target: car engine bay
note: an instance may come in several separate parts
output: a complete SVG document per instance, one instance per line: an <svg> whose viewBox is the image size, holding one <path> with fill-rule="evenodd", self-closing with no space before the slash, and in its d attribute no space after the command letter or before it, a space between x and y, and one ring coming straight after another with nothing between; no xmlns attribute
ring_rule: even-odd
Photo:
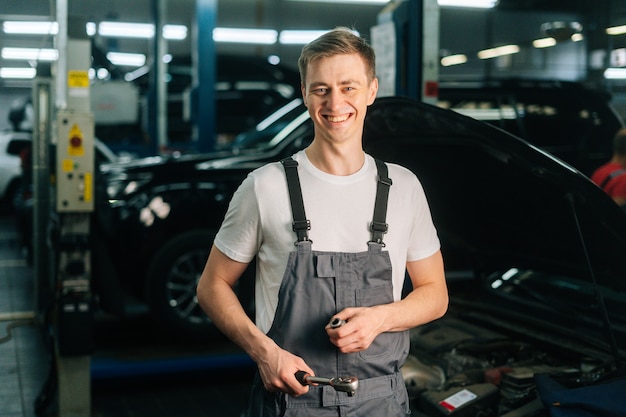
<svg viewBox="0 0 626 417"><path fill-rule="evenodd" d="M611 357L599 353L592 356L592 350L573 351L570 346L556 346L558 338L554 338L554 347L533 337L525 337L521 331L519 337L504 334L490 328L477 325L465 321L463 315L459 318L450 315L413 330L411 334L411 350L402 372L409 393L412 414L419 417L432 416L489 417L515 417L548 416L541 399L538 395L535 376L545 374L565 387L579 387L593 384L610 376L613 369Z"/></svg>

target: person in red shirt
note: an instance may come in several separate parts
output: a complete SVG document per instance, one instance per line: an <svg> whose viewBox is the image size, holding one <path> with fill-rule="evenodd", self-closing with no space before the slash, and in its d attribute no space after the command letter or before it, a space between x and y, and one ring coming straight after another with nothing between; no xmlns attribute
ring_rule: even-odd
<svg viewBox="0 0 626 417"><path fill-rule="evenodd" d="M626 208L626 128L622 128L616 134L613 141L613 155L611 160L594 171L590 179L601 188L619 205Z"/></svg>

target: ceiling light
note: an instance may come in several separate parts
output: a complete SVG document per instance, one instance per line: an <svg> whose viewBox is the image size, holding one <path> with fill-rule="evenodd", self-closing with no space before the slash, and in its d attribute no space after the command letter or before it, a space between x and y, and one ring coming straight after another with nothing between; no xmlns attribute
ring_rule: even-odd
<svg viewBox="0 0 626 417"><path fill-rule="evenodd" d="M515 45L506 45L498 47L484 50L478 52L478 57L481 59L488 59L497 57L505 55L509 55L514 54L519 52L520 50L519 46Z"/></svg>
<svg viewBox="0 0 626 417"><path fill-rule="evenodd" d="M290 0L293 1L307 2L326 3L335 3L350 4L373 5L382 5L387 4L390 0Z"/></svg>
<svg viewBox="0 0 626 417"><path fill-rule="evenodd" d="M97 32L97 27L96 23L92 22L88 22L87 24L86 22L86 32L89 37L94 36Z"/></svg>
<svg viewBox="0 0 626 417"><path fill-rule="evenodd" d="M277 31L268 29L249 29L227 28L215 28L213 31L213 38L215 42L258 44L275 44L278 36Z"/></svg>
<svg viewBox="0 0 626 417"><path fill-rule="evenodd" d="M125 74L124 79L129 82L136 80L136 79L149 73L150 67L148 66L143 66L131 72Z"/></svg>
<svg viewBox="0 0 626 417"><path fill-rule="evenodd" d="M285 30L280 32L279 39L279 43L284 44L307 44L322 35L328 31L322 30Z"/></svg>
<svg viewBox="0 0 626 417"><path fill-rule="evenodd" d="M610 35L619 35L626 34L626 25L620 25L622 26L618 26L610 27L606 29L606 33Z"/></svg>
<svg viewBox="0 0 626 417"><path fill-rule="evenodd" d="M498 0L438 0L439 6L446 7L456 7L479 8L493 8L498 4ZM323 3L357 4L366 5L384 5L390 2L390 0L290 0L293 1Z"/></svg>
<svg viewBox="0 0 626 417"><path fill-rule="evenodd" d="M124 66L129 66L140 67L144 65L146 60L145 55L141 54L124 53L114 52L109 52L106 56L109 61L115 65Z"/></svg>
<svg viewBox="0 0 626 417"><path fill-rule="evenodd" d="M279 43L284 44L306 44L312 41L327 32L329 32L325 30L285 30L280 32L279 39ZM359 36L359 32L355 30L351 31L357 36Z"/></svg>
<svg viewBox="0 0 626 417"><path fill-rule="evenodd" d="M9 79L9 78L14 79L33 79L36 75L36 68L0 68L0 78Z"/></svg>
<svg viewBox="0 0 626 417"><path fill-rule="evenodd" d="M536 48L545 48L555 46L557 43L556 39L549 37L547 38L537 39L532 42L533 46Z"/></svg>
<svg viewBox="0 0 626 417"><path fill-rule="evenodd" d="M163 35L164 39L173 40L182 40L186 39L187 35L187 27L183 25L164 25L163 30Z"/></svg>
<svg viewBox="0 0 626 417"><path fill-rule="evenodd" d="M155 33L154 25L150 24L116 22L104 21L99 24L98 29L99 36L112 37L137 38L150 38L154 37L154 31Z"/></svg>
<svg viewBox="0 0 626 417"><path fill-rule="evenodd" d="M571 40L574 42L579 42L583 40L584 40L584 35L577 33L578 34L574 34L571 36Z"/></svg>
<svg viewBox="0 0 626 417"><path fill-rule="evenodd" d="M441 65L445 67L450 66L456 65L463 64L467 62L467 56L463 54L457 54L455 55L451 55L441 58Z"/></svg>
<svg viewBox="0 0 626 417"><path fill-rule="evenodd" d="M607 68L604 73L604 77L607 79L626 79L626 68Z"/></svg>
<svg viewBox="0 0 626 417"><path fill-rule="evenodd" d="M498 0L438 0L439 6L444 7L456 7L479 8L493 8L498 4Z"/></svg>
<svg viewBox="0 0 626 417"><path fill-rule="evenodd" d="M57 22L41 21L5 21L3 24L3 32L9 34L22 34L45 35L56 35L58 32L58 26Z"/></svg>
<svg viewBox="0 0 626 417"><path fill-rule="evenodd" d="M54 61L58 59L58 51L54 49L26 48L18 48L6 47L1 49L1 55L3 59L16 60L24 60L31 61L29 60L46 61Z"/></svg>

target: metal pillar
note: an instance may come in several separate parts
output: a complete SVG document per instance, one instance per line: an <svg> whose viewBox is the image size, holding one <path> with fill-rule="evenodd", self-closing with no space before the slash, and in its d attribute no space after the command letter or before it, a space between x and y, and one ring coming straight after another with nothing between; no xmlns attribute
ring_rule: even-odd
<svg viewBox="0 0 626 417"><path fill-rule="evenodd" d="M216 73L215 45L213 39L213 31L215 27L217 11L217 0L196 0L196 22L195 27L196 45L194 55L194 101L197 105L193 106L194 138L197 142L198 151L209 152L215 148L216 136L215 85L217 80Z"/></svg>
<svg viewBox="0 0 626 417"><path fill-rule="evenodd" d="M68 3L60 0L57 4L57 14L59 25L59 60L57 64L57 109L54 141L56 145L56 176L54 199L58 222L58 234L53 244L56 252L55 284L54 333L55 358L57 373L59 415L71 417L87 417L91 415L91 387L90 364L93 347L93 337L90 246L89 242L91 214L94 208L94 116L90 111L89 80L88 72L91 65L91 43L85 32L86 20L67 17Z"/></svg>
<svg viewBox="0 0 626 417"><path fill-rule="evenodd" d="M43 323L49 311L54 296L53 273L47 235L51 205L50 198L50 169L49 164L50 156L49 148L51 141L53 98L53 92L50 68L42 64L38 64L36 77L33 83L32 98L35 119L31 150L32 156L33 215L32 213L33 227L32 233L33 267L35 282L35 311L39 322Z"/></svg>
<svg viewBox="0 0 626 417"><path fill-rule="evenodd" d="M148 129L152 143L154 147L152 150L155 154L160 154L166 149L169 143L168 136L168 118L167 105L168 99L167 84L165 80L166 70L166 65L163 58L167 51L167 42L162 35L162 31L166 17L166 0L152 0L152 13L154 22L155 32L152 44L152 53L150 59L150 85L148 105L149 123Z"/></svg>

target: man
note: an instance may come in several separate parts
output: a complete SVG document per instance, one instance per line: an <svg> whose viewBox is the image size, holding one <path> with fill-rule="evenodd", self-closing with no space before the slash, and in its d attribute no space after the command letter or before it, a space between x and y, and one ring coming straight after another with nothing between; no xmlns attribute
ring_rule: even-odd
<svg viewBox="0 0 626 417"><path fill-rule="evenodd" d="M369 44L346 28L336 28L304 47L299 62L303 98L315 127L315 137L310 146L282 163L271 163L251 173L236 192L211 252L197 289L199 302L218 328L248 353L258 366L258 376L252 388L248 415L254 416L303 415L336 416L345 415L402 416L410 413L406 389L400 371L409 350L408 330L442 316L447 309L448 297L439 242L421 184L411 172L395 164L380 164L362 150L362 132L367 107L375 101L378 84L375 74L375 55ZM255 255L257 259L256 298L256 325L247 317L232 288ZM356 376L360 384L353 397L323 385L304 385L294 375L299 371L326 378ZM406 270L414 288L405 298L400 298ZM344 324L336 328L327 324L333 319Z"/></svg>
<svg viewBox="0 0 626 417"><path fill-rule="evenodd" d="M615 135L613 141L613 155L611 160L597 169L591 176L591 180L606 192L616 203L622 207L626 207L626 128L621 128Z"/></svg>

